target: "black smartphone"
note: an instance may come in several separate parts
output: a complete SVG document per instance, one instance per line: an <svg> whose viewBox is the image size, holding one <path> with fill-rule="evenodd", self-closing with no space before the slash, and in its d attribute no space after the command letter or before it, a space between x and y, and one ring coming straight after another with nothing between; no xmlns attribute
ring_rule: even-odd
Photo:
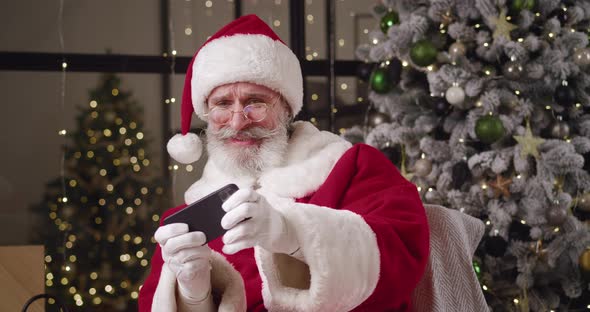
<svg viewBox="0 0 590 312"><path fill-rule="evenodd" d="M207 243L215 239L224 234L226 230L222 228L220 222L225 213L221 206L229 197L239 189L235 184L229 184L225 186L180 210L164 219L163 224L165 225L173 223L187 223L190 231L201 231L206 235Z"/></svg>

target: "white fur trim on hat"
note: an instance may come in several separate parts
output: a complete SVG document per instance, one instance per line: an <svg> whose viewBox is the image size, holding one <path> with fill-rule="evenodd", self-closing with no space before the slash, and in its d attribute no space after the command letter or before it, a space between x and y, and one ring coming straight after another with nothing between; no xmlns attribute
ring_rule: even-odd
<svg viewBox="0 0 590 312"><path fill-rule="evenodd" d="M300 110L303 103L303 85L301 69L299 61L295 55L286 45L267 36L254 34L237 34L230 36L222 37L212 41L201 48L197 55L193 64L193 74L191 84L192 100L195 113L202 119L206 120L204 116L206 98L215 87L236 82L250 82L267 87L279 93L287 100L294 117Z"/></svg>
<svg viewBox="0 0 590 312"><path fill-rule="evenodd" d="M185 135L179 134L174 135L167 143L167 150L171 157L175 160L183 164L188 164L192 163L196 161L201 157L203 149L201 139L195 134L190 132Z"/></svg>

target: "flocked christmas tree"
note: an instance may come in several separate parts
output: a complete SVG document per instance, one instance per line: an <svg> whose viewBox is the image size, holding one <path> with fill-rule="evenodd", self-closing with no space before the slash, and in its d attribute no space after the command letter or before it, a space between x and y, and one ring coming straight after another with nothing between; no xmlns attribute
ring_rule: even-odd
<svg viewBox="0 0 590 312"><path fill-rule="evenodd" d="M367 62L359 72L362 78L369 80L372 110L368 112L365 125L349 129L345 136L354 141L364 140L382 150L418 188L425 202L445 205L479 218L486 223L486 232L474 259L474 266L489 305L496 311L515 311L586 310L590 304L590 132L590 1L526 0L432 0L428 1L390 0L374 5L373 10L378 27L369 34L371 43L357 47L357 57Z"/></svg>
<svg viewBox="0 0 590 312"><path fill-rule="evenodd" d="M154 246L152 236L158 224L159 212L167 204L163 186L158 180L156 167L148 156L146 135L143 131L142 109L132 98L132 93L120 90L121 80L113 74L107 74L102 77L99 87L90 91L90 102L79 109L76 131L65 136L71 141L63 147L65 151L64 174L47 184L47 189L41 203L33 207L42 221L35 241L45 244L46 282L46 292L57 297L76 311L135 311L138 291L147 270ZM55 305L48 305L49 310L56 310Z"/></svg>

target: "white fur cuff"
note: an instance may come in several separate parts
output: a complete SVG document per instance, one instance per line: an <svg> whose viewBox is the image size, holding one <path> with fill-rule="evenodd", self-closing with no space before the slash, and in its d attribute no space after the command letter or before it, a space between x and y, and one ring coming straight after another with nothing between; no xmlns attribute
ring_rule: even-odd
<svg viewBox="0 0 590 312"><path fill-rule="evenodd" d="M349 211L332 209L309 204L296 203L287 209L278 207L295 229L305 262L308 266L309 271L282 273L278 271L277 257L262 248L256 247L256 258L263 282L263 294L265 305L269 310L284 311L348 311L364 302L373 292L379 279L380 255L375 234L361 216ZM294 275L310 276L308 289L299 289L285 286L280 279L280 275Z"/></svg>

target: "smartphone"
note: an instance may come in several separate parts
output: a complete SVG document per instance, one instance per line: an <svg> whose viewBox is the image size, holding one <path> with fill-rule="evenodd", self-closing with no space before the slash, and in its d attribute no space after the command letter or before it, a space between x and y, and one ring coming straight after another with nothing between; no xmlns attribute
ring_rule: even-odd
<svg viewBox="0 0 590 312"><path fill-rule="evenodd" d="M187 223L190 232L197 231L201 231L206 235L207 243L215 239L224 234L226 230L221 227L221 220L225 213L221 206L229 197L239 189L235 184L229 184L225 186L180 210L164 219L163 224L165 225L173 223Z"/></svg>

